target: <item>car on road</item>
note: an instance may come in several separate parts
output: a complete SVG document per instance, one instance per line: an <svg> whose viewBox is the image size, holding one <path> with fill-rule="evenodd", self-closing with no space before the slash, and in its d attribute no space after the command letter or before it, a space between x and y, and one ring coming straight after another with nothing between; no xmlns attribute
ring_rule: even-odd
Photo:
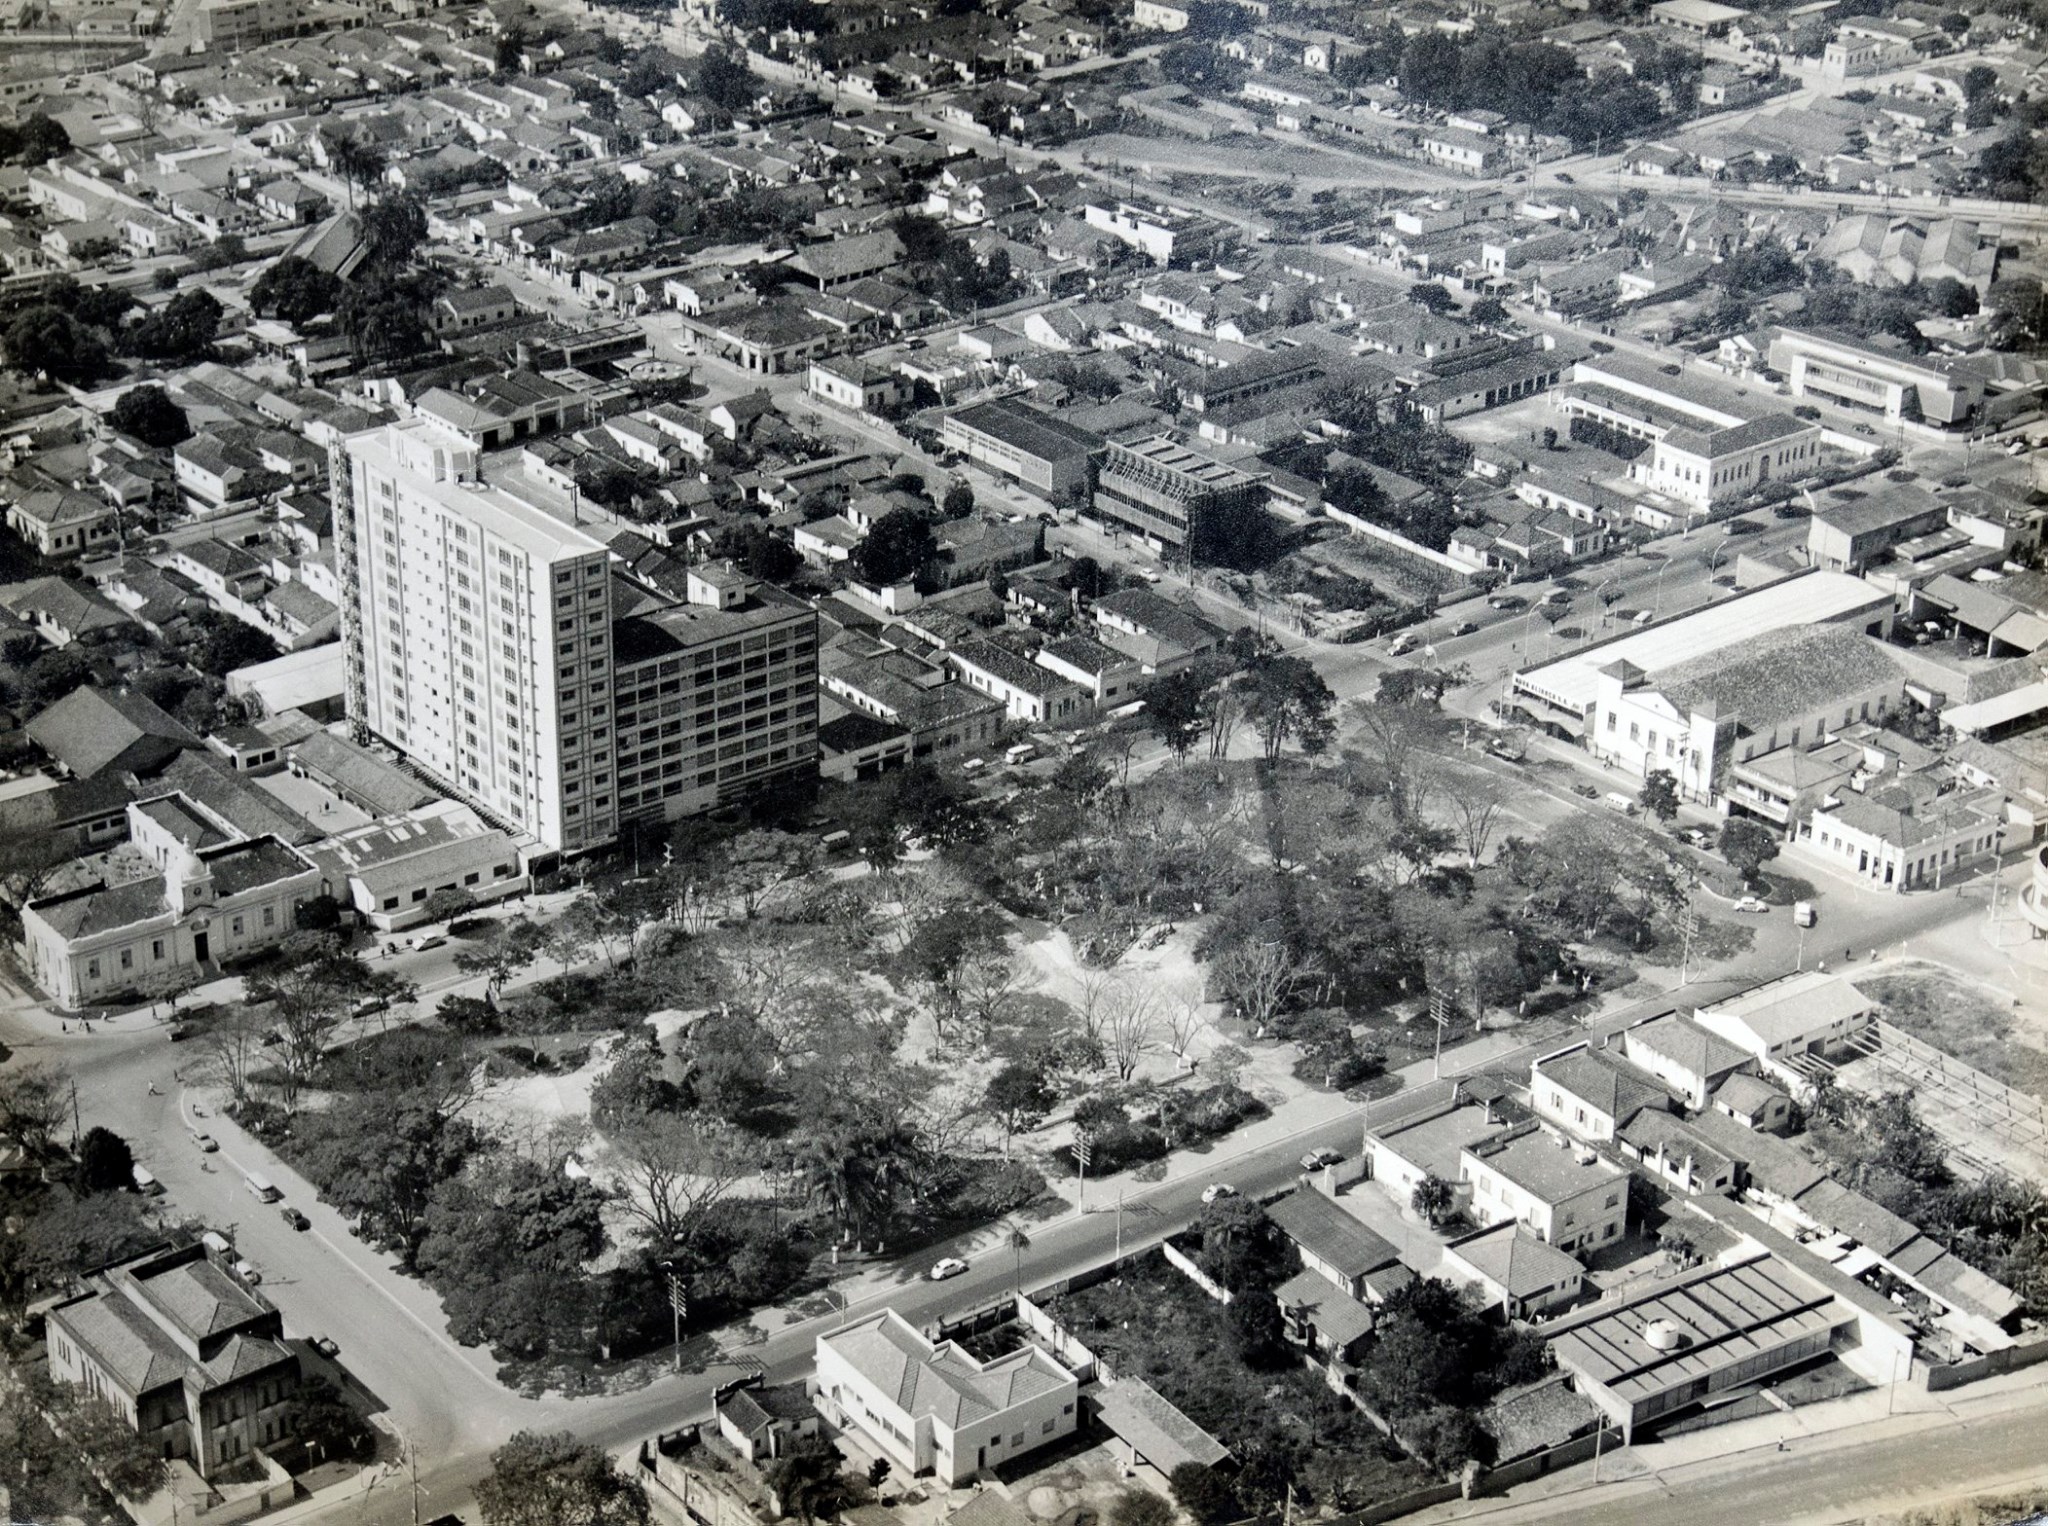
<svg viewBox="0 0 2048 1526"><path fill-rule="evenodd" d="M1497 610L1515 612L1527 608L1527 600L1521 596L1510 594L1501 594L1488 597L1488 606Z"/></svg>
<svg viewBox="0 0 2048 1526"><path fill-rule="evenodd" d="M414 937L411 941L411 948L416 952L422 952L441 947L446 944L447 938L440 933Z"/></svg>
<svg viewBox="0 0 2048 1526"><path fill-rule="evenodd" d="M1794 903L1793 918L1795 925L1804 928L1816 926L1817 916L1815 908L1810 901L1799 901Z"/></svg>
<svg viewBox="0 0 2048 1526"><path fill-rule="evenodd" d="M338 1343L328 1336L314 1337L311 1343L314 1349L322 1355L331 1359L337 1358L339 1353Z"/></svg>
<svg viewBox="0 0 2048 1526"><path fill-rule="evenodd" d="M1415 639L1411 633L1403 632L1395 637L1388 647L1389 656L1399 657L1414 649L1417 643Z"/></svg>
<svg viewBox="0 0 2048 1526"><path fill-rule="evenodd" d="M1744 896L1735 902L1734 909L1739 912L1753 914L1767 914L1770 908L1767 902L1755 896Z"/></svg>
<svg viewBox="0 0 2048 1526"><path fill-rule="evenodd" d="M1868 423L1858 422L1853 425L1854 432L1860 435L1869 436L1875 436L1876 432L1875 428Z"/></svg>
<svg viewBox="0 0 2048 1526"><path fill-rule="evenodd" d="M252 1286L260 1284L262 1280L262 1272L251 1262L243 1258L233 1265L233 1273L246 1283Z"/></svg>
<svg viewBox="0 0 2048 1526"><path fill-rule="evenodd" d="M1691 846L1704 850L1711 847L1714 835L1704 828L1694 826L1683 829L1678 835Z"/></svg>
<svg viewBox="0 0 2048 1526"><path fill-rule="evenodd" d="M1596 786L1582 782L1572 783L1570 787L1574 794L1586 799L1598 799L1602 793Z"/></svg>
<svg viewBox="0 0 2048 1526"><path fill-rule="evenodd" d="M193 1137L195 1145L203 1153L216 1153L219 1149L218 1141L208 1133L195 1133Z"/></svg>
<svg viewBox="0 0 2048 1526"><path fill-rule="evenodd" d="M1213 1183L1206 1186L1201 1195L1201 1200L1205 1205L1213 1203L1219 1199L1237 1195L1234 1186L1223 1183Z"/></svg>
<svg viewBox="0 0 2048 1526"><path fill-rule="evenodd" d="M930 1280L941 1281L963 1274L969 1269L966 1261L953 1257L945 1257L934 1264L929 1273Z"/></svg>
<svg viewBox="0 0 2048 1526"><path fill-rule="evenodd" d="M1479 628L1476 623L1468 620L1458 622L1450 627L1449 633L1450 637L1461 637L1477 633Z"/></svg>
<svg viewBox="0 0 2048 1526"><path fill-rule="evenodd" d="M285 1223L295 1231L303 1232L310 1229L310 1221L304 1213L293 1206L286 1206L280 1209L280 1216Z"/></svg>
<svg viewBox="0 0 2048 1526"><path fill-rule="evenodd" d="M1314 1171L1341 1161L1344 1157L1342 1151L1329 1147L1319 1147L1308 1152L1301 1157L1300 1164L1304 1171Z"/></svg>
<svg viewBox="0 0 2048 1526"><path fill-rule="evenodd" d="M1575 178L1568 172L1560 170L1555 175L1555 180L1559 183L1567 185L1575 184Z"/></svg>

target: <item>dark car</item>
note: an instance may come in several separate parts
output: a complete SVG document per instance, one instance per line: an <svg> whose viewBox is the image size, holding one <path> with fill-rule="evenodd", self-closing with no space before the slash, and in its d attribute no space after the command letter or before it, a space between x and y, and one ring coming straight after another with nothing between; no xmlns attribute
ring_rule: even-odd
<svg viewBox="0 0 2048 1526"><path fill-rule="evenodd" d="M1519 611L1526 608L1527 600L1522 596L1510 594L1497 594L1488 599L1489 606L1497 610L1508 611Z"/></svg>
<svg viewBox="0 0 2048 1526"><path fill-rule="evenodd" d="M1470 635L1476 633L1479 628L1475 622L1469 621L1462 621L1453 625L1449 632L1450 636L1455 637Z"/></svg>
<svg viewBox="0 0 2048 1526"><path fill-rule="evenodd" d="M288 1205L280 1209L280 1216L293 1230L302 1232L310 1229L310 1221L300 1210Z"/></svg>
<svg viewBox="0 0 2048 1526"><path fill-rule="evenodd" d="M1592 799L1600 799L1601 791L1593 785L1581 782L1572 784L1571 788L1573 793L1583 798Z"/></svg>
<svg viewBox="0 0 2048 1526"><path fill-rule="evenodd" d="M1659 371L1670 376L1677 376L1682 374L1682 366L1674 363L1665 363L1658 367Z"/></svg>
<svg viewBox="0 0 2048 1526"><path fill-rule="evenodd" d="M1575 178L1568 172L1562 171L1558 171L1554 177L1559 183L1568 185L1575 184Z"/></svg>

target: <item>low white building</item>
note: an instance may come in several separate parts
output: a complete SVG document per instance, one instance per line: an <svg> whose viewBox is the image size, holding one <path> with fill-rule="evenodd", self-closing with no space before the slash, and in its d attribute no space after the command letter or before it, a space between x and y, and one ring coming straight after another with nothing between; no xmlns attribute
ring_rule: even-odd
<svg viewBox="0 0 2048 1526"><path fill-rule="evenodd" d="M1764 1073L1791 1087L1796 1095L1811 1091L1813 1060L1823 1059L1848 1040L1868 1030L1875 1021L1879 1005L1843 976L1810 971L1777 978L1696 1013L1697 1023L1757 1063Z"/></svg>
<svg viewBox="0 0 2048 1526"><path fill-rule="evenodd" d="M864 1444L889 1458L903 1476L932 1475L949 1488L963 1485L986 1471L1071 1435L1076 1430L1079 1381L1041 1348L1031 1345L984 1363L951 1342L931 1342L892 1309L816 1339L815 1403L830 1423L859 1432Z"/></svg>
<svg viewBox="0 0 2048 1526"><path fill-rule="evenodd" d="M1537 1126L1469 1146L1461 1153L1459 1180L1470 1185L1469 1212L1484 1225L1520 1222L1541 1239L1561 1251L1591 1250L1620 1238L1627 1223L1628 1173L1583 1145Z"/></svg>
<svg viewBox="0 0 2048 1526"><path fill-rule="evenodd" d="M319 894L319 871L301 853L272 837L242 838L230 824L184 794L176 792L128 806L129 840L159 871L145 878L93 886L32 901L21 910L22 934L30 976L59 1006L71 1009L145 991L154 981L177 972L217 973L219 962L272 947L294 932L296 908Z"/></svg>
<svg viewBox="0 0 2048 1526"><path fill-rule="evenodd" d="M426 904L436 890L464 890L478 905L506 898L530 887L516 844L507 834L487 825L472 808L455 800L444 800L397 817L377 821L337 835L305 850L321 872L320 891L352 909L359 924L383 933L407 928L426 920Z"/></svg>

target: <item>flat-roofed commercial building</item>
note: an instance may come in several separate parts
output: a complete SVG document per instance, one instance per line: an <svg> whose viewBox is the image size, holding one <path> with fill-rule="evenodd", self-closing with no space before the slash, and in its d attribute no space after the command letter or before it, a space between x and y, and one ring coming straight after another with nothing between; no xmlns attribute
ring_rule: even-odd
<svg viewBox="0 0 2048 1526"><path fill-rule="evenodd" d="M1050 502L1084 502L1089 489L1094 457L1105 447L1101 437L1014 399L1001 397L947 414L940 424L940 441L976 462L1019 482Z"/></svg>
<svg viewBox="0 0 2048 1526"><path fill-rule="evenodd" d="M1161 435L1129 444L1108 443L1097 481L1093 505L1101 518L1141 536L1158 548L1190 548L1202 559L1217 538L1229 535L1232 521L1261 511L1267 496L1265 475L1250 473Z"/></svg>
<svg viewBox="0 0 2048 1526"><path fill-rule="evenodd" d="M1820 396L1846 407L1879 414L1891 422L1917 418L1945 427L1966 423L1983 402L1983 382L1936 357L1917 357L1882 351L1843 336L1781 327L1769 346L1768 357L1771 368L1785 376L1794 397Z"/></svg>
<svg viewBox="0 0 2048 1526"><path fill-rule="evenodd" d="M1721 1393L1825 1354L1839 1341L1852 1344L1861 1321L1858 1311L1819 1284L1767 1253L1735 1266L1709 1265L1558 1319L1545 1330L1557 1365L1574 1376L1582 1392L1622 1429L1624 1443L1632 1441L1635 1429L1687 1410Z"/></svg>
<svg viewBox="0 0 2048 1526"><path fill-rule="evenodd" d="M618 813L622 822L678 819L816 772L817 754L817 613L810 606L770 585L758 585L729 568L709 564L689 570L686 601L623 619L614 626Z"/></svg>

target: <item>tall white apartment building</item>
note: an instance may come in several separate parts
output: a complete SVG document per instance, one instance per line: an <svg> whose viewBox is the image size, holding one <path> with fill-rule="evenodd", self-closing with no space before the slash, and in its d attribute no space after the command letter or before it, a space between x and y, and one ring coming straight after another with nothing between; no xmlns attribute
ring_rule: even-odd
<svg viewBox="0 0 2048 1526"><path fill-rule="evenodd" d="M528 841L527 861L604 846L627 824L694 815L787 780L815 777L817 761L817 613L806 603L724 566L667 567L639 576L572 520L569 501L556 487L524 477L513 453L485 459L465 438L418 417L353 435L337 444L332 468L349 716L360 732L382 739L446 789Z"/></svg>
<svg viewBox="0 0 2048 1526"><path fill-rule="evenodd" d="M574 852L604 844L617 834L612 705L612 577L604 543L486 477L478 450L429 420L417 418L349 436L334 446L335 522L343 608L349 717L459 796L552 852Z"/></svg>

